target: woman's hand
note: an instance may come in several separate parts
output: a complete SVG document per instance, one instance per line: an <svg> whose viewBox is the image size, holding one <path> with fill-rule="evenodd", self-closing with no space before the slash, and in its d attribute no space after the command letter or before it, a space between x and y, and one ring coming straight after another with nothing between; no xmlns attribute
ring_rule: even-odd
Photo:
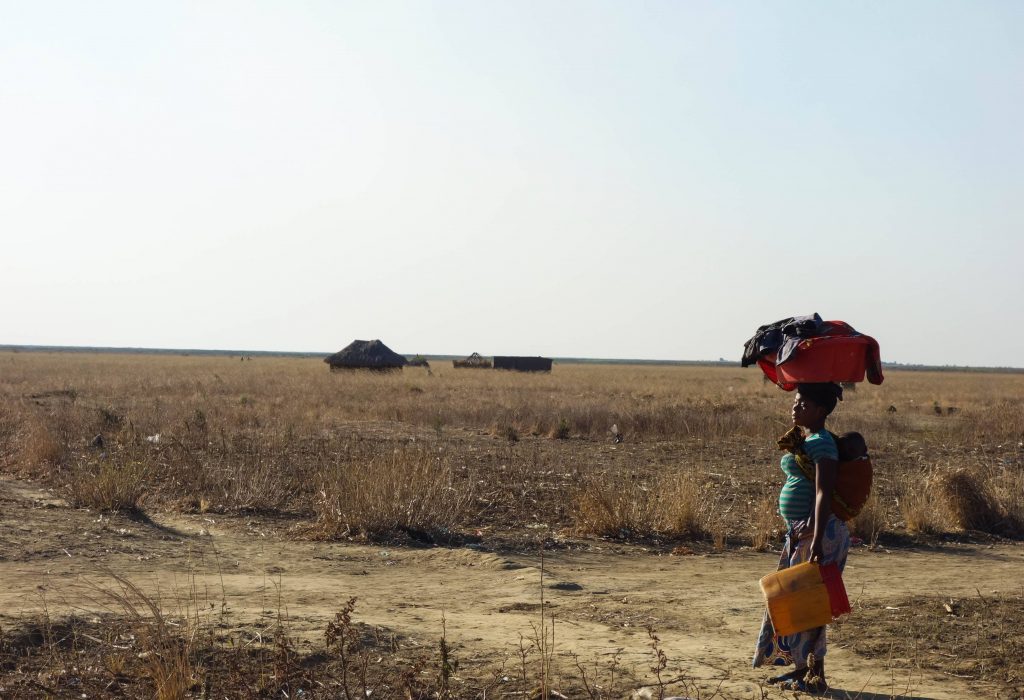
<svg viewBox="0 0 1024 700"><path fill-rule="evenodd" d="M810 545L810 552L808 561L812 563L821 564L823 559L823 548L822 543L816 533Z"/></svg>

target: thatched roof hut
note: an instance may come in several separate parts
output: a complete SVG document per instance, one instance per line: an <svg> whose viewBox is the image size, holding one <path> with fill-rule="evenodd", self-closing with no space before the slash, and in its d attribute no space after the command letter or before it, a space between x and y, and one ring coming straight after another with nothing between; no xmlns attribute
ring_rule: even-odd
<svg viewBox="0 0 1024 700"><path fill-rule="evenodd" d="M492 366L492 361L481 356L478 353L474 352L468 357L461 360L453 360L453 364L454 368L482 368L490 369Z"/></svg>
<svg viewBox="0 0 1024 700"><path fill-rule="evenodd" d="M430 367L429 361L423 356L421 354L417 354L408 360L408 367L423 367L429 369Z"/></svg>
<svg viewBox="0 0 1024 700"><path fill-rule="evenodd" d="M360 340L354 341L340 351L324 359L332 371L351 369L366 369L380 371L389 371L398 370L407 364L406 358L394 352L378 339L370 341Z"/></svg>

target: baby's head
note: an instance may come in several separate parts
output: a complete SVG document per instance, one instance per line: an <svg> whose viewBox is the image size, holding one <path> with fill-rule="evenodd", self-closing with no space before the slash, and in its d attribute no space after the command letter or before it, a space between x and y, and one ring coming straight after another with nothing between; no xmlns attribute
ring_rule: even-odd
<svg viewBox="0 0 1024 700"><path fill-rule="evenodd" d="M837 443L837 447L839 456L839 460L844 462L856 460L868 456L868 451L866 442L861 434L857 432L848 432L839 436Z"/></svg>

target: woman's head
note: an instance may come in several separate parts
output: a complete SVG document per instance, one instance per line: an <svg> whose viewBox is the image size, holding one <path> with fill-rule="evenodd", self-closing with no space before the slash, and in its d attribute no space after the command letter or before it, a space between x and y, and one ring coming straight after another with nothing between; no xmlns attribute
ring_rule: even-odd
<svg viewBox="0 0 1024 700"><path fill-rule="evenodd" d="M828 382L824 383L802 383L797 385L797 391L792 410L793 424L812 429L820 429L828 415L832 413L838 401L842 399L842 388L837 383Z"/></svg>

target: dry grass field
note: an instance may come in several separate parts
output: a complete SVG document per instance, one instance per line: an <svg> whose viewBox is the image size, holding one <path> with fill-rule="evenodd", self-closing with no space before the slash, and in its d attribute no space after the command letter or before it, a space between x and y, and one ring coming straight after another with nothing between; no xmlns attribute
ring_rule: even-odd
<svg viewBox="0 0 1024 700"><path fill-rule="evenodd" d="M4 353L0 357L0 466L4 474L1 565L8 590L0 599L0 697L33 697L437 697L620 697L645 684L655 696L775 697L744 664L758 624L757 577L771 571L782 528L773 507L781 479L774 439L786 429L792 396L763 383L756 368L564 365L540 375L436 367L391 373L330 373L318 359ZM876 495L854 526L862 545L852 554L849 586L860 607L834 637L841 682L858 697L1018 697L1024 687L1020 645L1013 632L1024 607L1024 374L890 372L883 387L861 385L839 405L830 428L864 433L876 465ZM913 629L912 647L899 632Z"/></svg>

